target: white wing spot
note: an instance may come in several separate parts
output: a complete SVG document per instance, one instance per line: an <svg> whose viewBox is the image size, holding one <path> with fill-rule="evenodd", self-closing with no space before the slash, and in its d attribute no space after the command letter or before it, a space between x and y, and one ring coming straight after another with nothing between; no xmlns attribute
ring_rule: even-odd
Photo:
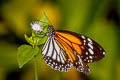
<svg viewBox="0 0 120 80"><path fill-rule="evenodd" d="M85 36L82 35L81 37L84 39L85 39Z"/></svg>
<svg viewBox="0 0 120 80"><path fill-rule="evenodd" d="M90 54L92 54L93 56L94 52L92 51L93 50L89 48L88 51L89 49Z"/></svg>
<svg viewBox="0 0 120 80"><path fill-rule="evenodd" d="M83 44L84 45L86 45L85 41Z"/></svg>
<svg viewBox="0 0 120 80"><path fill-rule="evenodd" d="M86 55L88 55L88 52L86 52Z"/></svg>
<svg viewBox="0 0 120 80"><path fill-rule="evenodd" d="M89 62L89 61L90 60L86 61Z"/></svg>
<svg viewBox="0 0 120 80"><path fill-rule="evenodd" d="M90 56L88 57L91 59L94 57Z"/></svg>
<svg viewBox="0 0 120 80"><path fill-rule="evenodd" d="M86 59L83 60L86 61Z"/></svg>
<svg viewBox="0 0 120 80"><path fill-rule="evenodd" d="M89 61L92 62L92 60Z"/></svg>
<svg viewBox="0 0 120 80"><path fill-rule="evenodd" d="M105 55L105 52L103 52L103 55Z"/></svg>
<svg viewBox="0 0 120 80"><path fill-rule="evenodd" d="M93 48L93 47L89 42L88 45L92 50Z"/></svg>
<svg viewBox="0 0 120 80"><path fill-rule="evenodd" d="M83 42L86 42L86 40L83 40Z"/></svg>
<svg viewBox="0 0 120 80"><path fill-rule="evenodd" d="M85 58L88 59L88 57Z"/></svg>
<svg viewBox="0 0 120 80"><path fill-rule="evenodd" d="M92 42L93 41L89 38L88 37L88 41Z"/></svg>

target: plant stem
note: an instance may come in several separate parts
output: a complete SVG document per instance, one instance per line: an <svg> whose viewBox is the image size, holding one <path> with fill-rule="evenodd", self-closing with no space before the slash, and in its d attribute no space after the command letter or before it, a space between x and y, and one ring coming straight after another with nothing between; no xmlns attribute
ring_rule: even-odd
<svg viewBox="0 0 120 80"><path fill-rule="evenodd" d="M37 67L37 60L35 56L35 62L34 67L35 65L34 69L35 67L35 80L38 80L38 76Z"/></svg>

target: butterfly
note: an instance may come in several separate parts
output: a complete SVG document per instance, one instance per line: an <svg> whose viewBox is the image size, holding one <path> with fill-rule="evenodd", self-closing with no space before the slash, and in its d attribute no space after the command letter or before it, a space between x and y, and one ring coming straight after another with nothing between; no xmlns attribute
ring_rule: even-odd
<svg viewBox="0 0 120 80"><path fill-rule="evenodd" d="M88 64L89 63L95 62L100 60L101 59L105 56L105 50L97 43L93 40L85 36L74 32L63 30L55 30L53 26L51 25L49 25L48 28L48 30L46 34L48 37L43 47L42 52L43 59L45 60L46 64L55 70L62 71L66 72L70 70L73 65L79 72L83 72L85 74L90 74L90 70Z"/></svg>

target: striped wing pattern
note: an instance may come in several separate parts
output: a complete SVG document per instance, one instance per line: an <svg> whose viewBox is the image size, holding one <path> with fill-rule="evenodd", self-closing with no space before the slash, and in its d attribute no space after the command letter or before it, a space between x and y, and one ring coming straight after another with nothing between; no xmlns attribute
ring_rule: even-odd
<svg viewBox="0 0 120 80"><path fill-rule="evenodd" d="M64 36L60 35L62 34L57 33L57 34L58 35L54 36L58 38L54 38L59 42L57 43L61 43L62 44L62 48L64 45L67 49L64 50L67 51L67 55L72 54L73 55L69 56L70 59L73 65L77 70L86 74L90 74L90 70L87 64L87 62L86 64L82 58L81 59L82 54L85 49L82 45L82 44L83 43L79 44L73 42L69 39ZM78 49L80 53L78 53L78 50L77 52L75 48L77 48ZM73 59L74 56L75 59ZM68 52L67 50L68 48ZM60 41L61 39L61 42ZM68 46L65 46L66 45ZM71 50L71 53L70 52ZM71 57L73 58L70 58ZM72 59L74 60L71 60Z"/></svg>
<svg viewBox="0 0 120 80"><path fill-rule="evenodd" d="M56 70L63 71L69 71L72 66L74 66L77 70L86 74L89 74L90 72L90 70L87 64L93 62L97 61L101 59L105 56L105 52L103 48L101 46L91 39L82 35L72 32L63 30L57 30L55 34L55 35L48 36L48 39L47 39L45 44L42 50L42 54L43 58L47 64L51 67Z"/></svg>
<svg viewBox="0 0 120 80"><path fill-rule="evenodd" d="M58 33L59 31L58 35L61 35L59 34L60 33L62 33L72 35L80 40L81 44L77 43L76 43L73 41L71 41L71 38L67 38L66 37L62 35L61 36L71 43L71 48L73 48L73 51L77 52L77 54L79 54L82 59L85 63L89 63L98 61L104 57L105 55L105 50L97 43L93 40L87 37L73 32L60 30L59 29Z"/></svg>
<svg viewBox="0 0 120 80"><path fill-rule="evenodd" d="M72 66L72 64L69 59L65 57L64 52L61 47L60 47L56 41L53 37L49 37L46 42L42 50L43 59L44 59L47 64L51 67L56 70L63 71L69 71Z"/></svg>

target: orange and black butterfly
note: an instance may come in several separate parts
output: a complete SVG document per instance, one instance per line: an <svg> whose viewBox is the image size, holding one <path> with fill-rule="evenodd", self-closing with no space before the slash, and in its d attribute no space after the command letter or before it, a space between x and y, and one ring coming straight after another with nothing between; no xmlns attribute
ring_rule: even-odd
<svg viewBox="0 0 120 80"><path fill-rule="evenodd" d="M64 30L55 30L52 25L49 25L48 28L48 32L46 34L48 37L48 39L47 39L45 44L42 50L42 54L43 58L48 65L54 69L60 71L64 71L66 72L70 70L73 65L77 70L86 74L89 74L90 72L90 68L89 70L88 63L89 63L97 61L101 59L105 56L105 52L103 48L97 43L93 40L83 35L82 35L72 32Z"/></svg>

